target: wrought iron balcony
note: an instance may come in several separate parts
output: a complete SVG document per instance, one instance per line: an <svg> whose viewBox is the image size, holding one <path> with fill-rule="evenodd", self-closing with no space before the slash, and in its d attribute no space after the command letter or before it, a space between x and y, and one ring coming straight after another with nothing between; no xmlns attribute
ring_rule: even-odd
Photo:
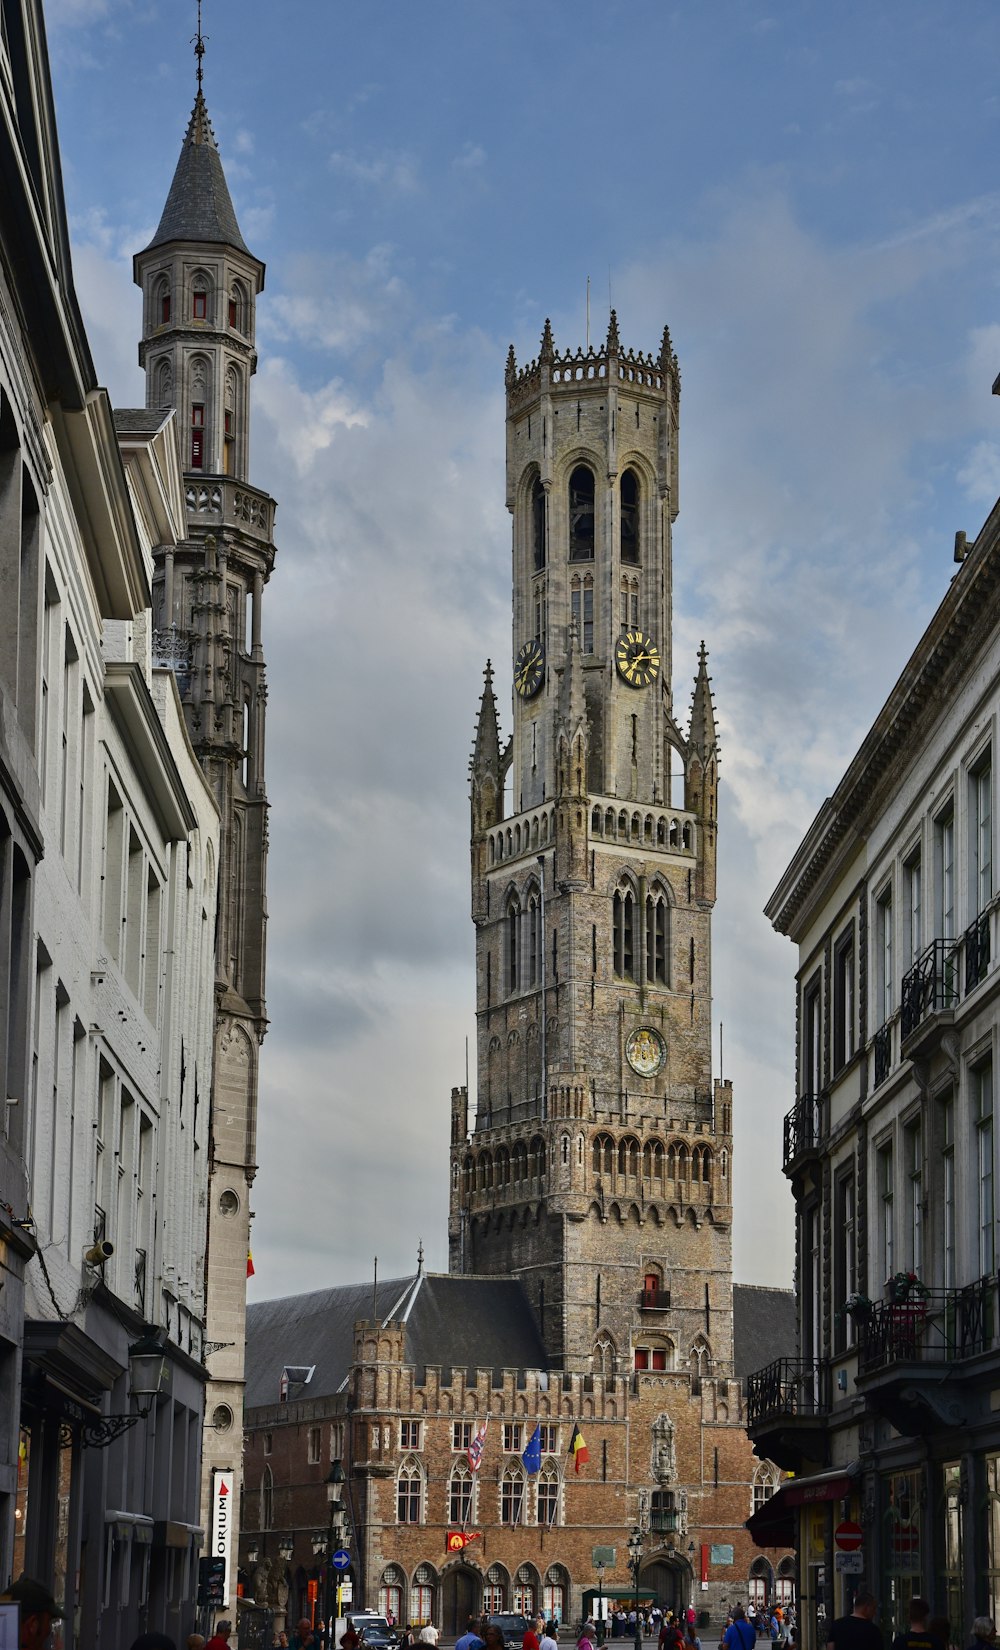
<svg viewBox="0 0 1000 1650"><path fill-rule="evenodd" d="M670 1291L661 1289L645 1289L640 1292L639 1303L641 1310L669 1310L671 1300Z"/></svg>
<svg viewBox="0 0 1000 1650"><path fill-rule="evenodd" d="M823 1360L778 1359L750 1376L747 1383L747 1429L759 1454L789 1471L801 1471L804 1461L822 1459L826 1448L825 1434L830 1406L830 1384L829 1365Z"/></svg>
<svg viewBox="0 0 1000 1650"><path fill-rule="evenodd" d="M965 932L960 943L963 951L964 967L964 991L966 995L982 981L986 974L990 963L990 932L989 913L984 913L975 919Z"/></svg>
<svg viewBox="0 0 1000 1650"><path fill-rule="evenodd" d="M1000 1318L997 1277L989 1276L958 1289L930 1292L927 1297L894 1303L876 1302L869 1316L859 1323L859 1376L900 1363L951 1364L1000 1347Z"/></svg>
<svg viewBox="0 0 1000 1650"><path fill-rule="evenodd" d="M874 1087L879 1086L888 1077L892 1064L892 1022L886 1022L875 1033L873 1039L874 1061Z"/></svg>
<svg viewBox="0 0 1000 1650"><path fill-rule="evenodd" d="M786 1171L802 1154L819 1149L822 1137L822 1101L819 1095L807 1095L799 1099L784 1119L783 1142L783 1167Z"/></svg>
<svg viewBox="0 0 1000 1650"><path fill-rule="evenodd" d="M901 1018L902 1036L905 1040L930 1016L953 1008L957 1004L959 991L954 941L936 939L928 945L903 977L901 989Z"/></svg>

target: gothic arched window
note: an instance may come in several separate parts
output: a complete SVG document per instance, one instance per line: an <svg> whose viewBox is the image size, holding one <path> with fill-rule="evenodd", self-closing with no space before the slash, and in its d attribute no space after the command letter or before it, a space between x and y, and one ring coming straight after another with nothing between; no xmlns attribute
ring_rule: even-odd
<svg viewBox="0 0 1000 1650"><path fill-rule="evenodd" d="M537 1493L537 1524L543 1528L551 1527L557 1522L559 1509L559 1474L555 1464L551 1461L545 1463L538 1476Z"/></svg>
<svg viewBox="0 0 1000 1650"><path fill-rule="evenodd" d="M209 381L208 363L201 357L197 357L191 362L190 373L190 469L201 469L206 467L205 437L206 433L206 407L208 399Z"/></svg>
<svg viewBox="0 0 1000 1650"><path fill-rule="evenodd" d="M171 360L165 356L157 365L155 377L156 405L161 408L171 407L173 403L173 378Z"/></svg>
<svg viewBox="0 0 1000 1650"><path fill-rule="evenodd" d="M525 1481L521 1467L512 1463L506 1469L501 1480L500 1511L500 1523L506 1526L515 1526L523 1523Z"/></svg>
<svg viewBox="0 0 1000 1650"><path fill-rule="evenodd" d="M260 1504L260 1529L264 1531L269 1530L273 1527L273 1474L269 1465L265 1465L261 1481Z"/></svg>
<svg viewBox="0 0 1000 1650"><path fill-rule="evenodd" d="M466 1464L462 1463L454 1467L449 1484L449 1523L454 1526L464 1526L474 1520L473 1506L475 1481L472 1473Z"/></svg>
<svg viewBox="0 0 1000 1650"><path fill-rule="evenodd" d="M571 561L592 560L595 552L595 474L587 465L578 465L572 473L569 482L569 557Z"/></svg>
<svg viewBox="0 0 1000 1650"><path fill-rule="evenodd" d="M223 442L223 474L232 475L235 470L236 416L239 392L238 374L233 366L227 370L225 384Z"/></svg>
<svg viewBox="0 0 1000 1650"><path fill-rule="evenodd" d="M210 321L210 281L208 275L203 271L196 271L192 278L191 300L192 304L192 318L197 321Z"/></svg>
<svg viewBox="0 0 1000 1650"><path fill-rule="evenodd" d="M154 292L154 324L158 326L169 324L171 317L171 289L168 277L164 275L157 281Z"/></svg>
<svg viewBox="0 0 1000 1650"><path fill-rule="evenodd" d="M422 1477L419 1467L413 1462L406 1462L400 1468L397 1480L397 1523L421 1523Z"/></svg>
<svg viewBox="0 0 1000 1650"><path fill-rule="evenodd" d="M571 585L571 615L581 651L586 654L594 652L594 585L592 576L588 574L581 580L578 575L573 578Z"/></svg>
<svg viewBox="0 0 1000 1650"><path fill-rule="evenodd" d="M667 960L668 954L667 940L668 927L666 898L661 889L647 895L646 904L646 980L651 983L668 984Z"/></svg>
<svg viewBox="0 0 1000 1650"><path fill-rule="evenodd" d="M621 978L634 979L634 922L635 900L631 887L616 891L613 902L613 963L615 975Z"/></svg>
<svg viewBox="0 0 1000 1650"><path fill-rule="evenodd" d="M622 475L620 485L620 551L622 563L636 564L640 561L639 488L638 477L633 469L626 469Z"/></svg>
<svg viewBox="0 0 1000 1650"><path fill-rule="evenodd" d="M690 1388L692 1395L700 1394L703 1380L711 1375L711 1356L708 1344L700 1337L692 1345L689 1357L690 1381Z"/></svg>
<svg viewBox="0 0 1000 1650"><path fill-rule="evenodd" d="M546 564L547 537L546 528L546 503L545 492L540 478L536 474L531 491L532 566L535 573L543 570Z"/></svg>
<svg viewBox="0 0 1000 1650"><path fill-rule="evenodd" d="M228 305L228 322L230 327L245 336L248 332L247 321L248 308L246 290L242 282L233 282L229 292Z"/></svg>
<svg viewBox="0 0 1000 1650"><path fill-rule="evenodd" d="M594 1138L593 1147L593 1172L610 1176L612 1172L614 1159L614 1144L610 1135L600 1134Z"/></svg>
<svg viewBox="0 0 1000 1650"><path fill-rule="evenodd" d="M521 920L521 908L516 896L512 896L508 903L506 917L506 970L508 993L512 994L519 989L521 982L520 955Z"/></svg>
<svg viewBox="0 0 1000 1650"><path fill-rule="evenodd" d="M537 889L533 887L529 893L527 905L528 929L528 988L533 988L540 983L541 973L541 948L542 944L540 895Z"/></svg>

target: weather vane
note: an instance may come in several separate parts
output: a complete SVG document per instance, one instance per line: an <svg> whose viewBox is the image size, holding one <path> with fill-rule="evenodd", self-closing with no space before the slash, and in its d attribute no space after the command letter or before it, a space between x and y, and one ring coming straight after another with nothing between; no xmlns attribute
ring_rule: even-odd
<svg viewBox="0 0 1000 1650"><path fill-rule="evenodd" d="M206 37L202 33L202 0L197 0L197 33L193 40L197 62L197 80L199 93L202 89L203 79L203 60L205 53L205 45Z"/></svg>

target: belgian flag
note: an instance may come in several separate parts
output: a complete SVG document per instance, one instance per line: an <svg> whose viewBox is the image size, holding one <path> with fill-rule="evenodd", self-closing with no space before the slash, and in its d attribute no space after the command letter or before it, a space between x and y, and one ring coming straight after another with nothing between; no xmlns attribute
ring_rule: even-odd
<svg viewBox="0 0 1000 1650"><path fill-rule="evenodd" d="M573 1457L575 1473L579 1474L581 1465L589 1461L589 1452L578 1424L575 1424L570 1442L568 1453Z"/></svg>

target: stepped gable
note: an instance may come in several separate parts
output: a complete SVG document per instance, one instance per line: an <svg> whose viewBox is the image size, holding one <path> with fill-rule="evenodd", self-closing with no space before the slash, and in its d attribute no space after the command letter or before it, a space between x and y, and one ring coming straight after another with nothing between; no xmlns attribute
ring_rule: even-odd
<svg viewBox="0 0 1000 1650"><path fill-rule="evenodd" d="M316 1366L311 1382L296 1396L323 1397L335 1394L346 1379L353 1357L353 1332L355 1323L371 1316L373 1299L372 1281L248 1304L246 1322L246 1408L278 1404L281 1373L286 1366ZM379 1280L375 1298L380 1321L399 1315L416 1279L412 1277Z"/></svg>
<svg viewBox="0 0 1000 1650"><path fill-rule="evenodd" d="M182 241L228 245L251 255L241 235L203 93L199 89L160 222L146 251L167 243Z"/></svg>
<svg viewBox="0 0 1000 1650"><path fill-rule="evenodd" d="M794 1290L733 1284L734 1374L742 1381L777 1358L797 1358L796 1301Z"/></svg>

